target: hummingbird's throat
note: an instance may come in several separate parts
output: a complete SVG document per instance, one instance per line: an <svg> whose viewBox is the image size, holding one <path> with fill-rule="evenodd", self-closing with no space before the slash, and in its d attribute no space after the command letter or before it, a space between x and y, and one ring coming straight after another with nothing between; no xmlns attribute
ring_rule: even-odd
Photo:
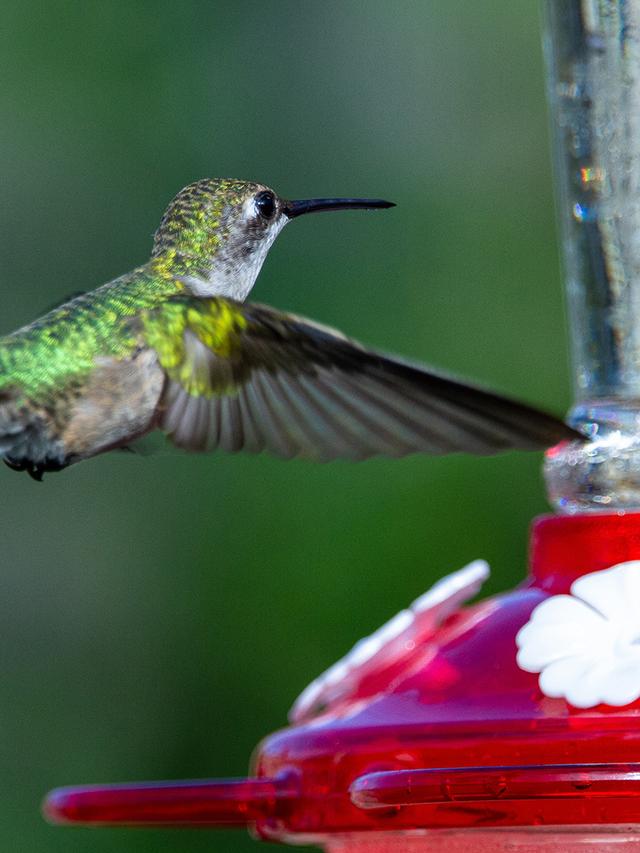
<svg viewBox="0 0 640 853"><path fill-rule="evenodd" d="M197 296L213 296L220 295L244 302L253 287L268 253L276 238L288 220L285 216L280 216L266 229L254 234L250 230L234 234L227 234L225 239L221 240L214 255L208 259L198 258L189 259L188 268L178 278Z"/></svg>

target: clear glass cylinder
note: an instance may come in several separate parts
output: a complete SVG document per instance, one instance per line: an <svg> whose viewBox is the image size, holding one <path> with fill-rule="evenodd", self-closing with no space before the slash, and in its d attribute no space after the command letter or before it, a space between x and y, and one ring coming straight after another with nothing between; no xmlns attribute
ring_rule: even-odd
<svg viewBox="0 0 640 853"><path fill-rule="evenodd" d="M550 499L559 508L565 510L640 508L640 0L545 0L545 44L560 226L572 344L575 402L569 416L570 423L588 433L589 442L556 448L548 454L545 469Z"/></svg>

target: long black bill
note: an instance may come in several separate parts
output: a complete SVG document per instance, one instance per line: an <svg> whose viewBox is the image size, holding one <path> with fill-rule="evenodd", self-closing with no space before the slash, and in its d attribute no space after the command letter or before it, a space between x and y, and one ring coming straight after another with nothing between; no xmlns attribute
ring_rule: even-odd
<svg viewBox="0 0 640 853"><path fill-rule="evenodd" d="M313 199L288 201L284 203L282 210L288 218L294 218L301 215L313 212L329 210L358 209L381 209L393 207L395 203L379 199L334 198L328 199Z"/></svg>

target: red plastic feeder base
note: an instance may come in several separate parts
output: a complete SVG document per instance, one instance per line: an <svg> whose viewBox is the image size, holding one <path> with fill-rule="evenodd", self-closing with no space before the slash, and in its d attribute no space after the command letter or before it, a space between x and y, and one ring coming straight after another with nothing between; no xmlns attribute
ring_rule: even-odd
<svg viewBox="0 0 640 853"><path fill-rule="evenodd" d="M246 780L60 790L51 794L44 811L52 821L109 824L252 825L261 837L279 841L318 844L331 853L385 853L389 851L477 851L580 850L640 850L640 711L638 701L622 706L577 707L542 692L537 674L523 670L516 661L516 636L537 606L553 596L566 596L576 578L640 558L640 513L542 517L533 524L530 577L519 588L468 607L458 607L438 624L429 622L425 614L389 639L367 664L345 673L345 690L337 689L325 707L307 708L296 725L268 737L260 746L255 762L255 779Z"/></svg>
<svg viewBox="0 0 640 853"><path fill-rule="evenodd" d="M640 849L640 839L636 833L628 828L621 827L619 831L604 830L597 826L582 831L558 829L536 828L517 830L476 829L472 831L440 830L436 832L425 831L405 832L401 836L387 832L373 832L361 837L352 835L332 840L324 845L326 853L406 853L497 853L583 853L637 853Z"/></svg>

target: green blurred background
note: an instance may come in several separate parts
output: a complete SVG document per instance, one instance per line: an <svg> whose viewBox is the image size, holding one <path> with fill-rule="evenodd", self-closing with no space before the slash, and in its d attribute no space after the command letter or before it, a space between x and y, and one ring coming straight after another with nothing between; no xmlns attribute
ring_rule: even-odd
<svg viewBox="0 0 640 853"><path fill-rule="evenodd" d="M0 43L0 230L1 332L11 331L70 293L99 285L148 258L152 233L168 200L185 184L204 175L263 180L285 196L364 195L389 197L399 204L392 212L311 217L292 224L276 242L254 292L255 298L333 324L371 344L439 365L560 412L569 406L569 389L561 287L557 259L537 7L528 0L404 0L140 1L2 0ZM323 466L255 458L167 454L149 458L110 454L46 478L41 486L4 468L0 584L0 846L3 850L74 851L248 851L256 847L244 832L55 829L39 818L39 798L52 786L70 783L246 774L250 751L262 736L285 723L288 706L309 680L442 575L481 555L493 564L489 592L507 588L523 575L528 521L545 508L539 453L491 458L425 458Z"/></svg>

